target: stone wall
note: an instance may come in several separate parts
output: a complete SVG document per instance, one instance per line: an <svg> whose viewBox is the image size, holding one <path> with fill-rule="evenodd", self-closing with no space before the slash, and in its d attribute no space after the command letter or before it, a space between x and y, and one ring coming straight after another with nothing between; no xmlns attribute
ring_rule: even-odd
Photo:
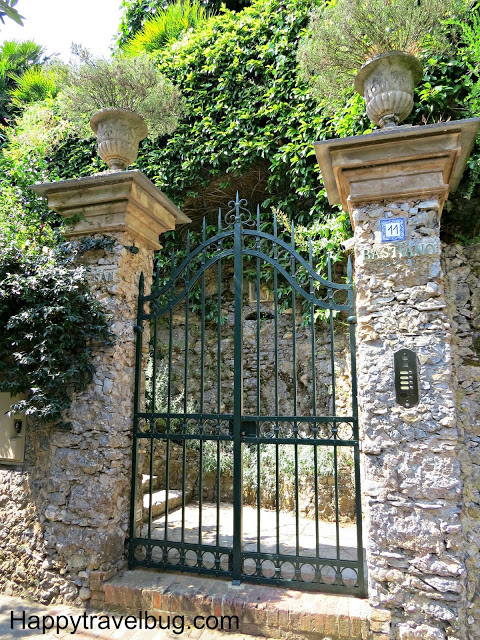
<svg viewBox="0 0 480 640"><path fill-rule="evenodd" d="M24 464L14 466L0 465L0 537L2 541L0 548L0 591L7 594L26 593L35 600L46 604L54 598L69 601L77 599L78 589L58 571L53 570L45 540L45 496L41 494L44 487L44 479L49 475L51 430L38 425L29 420Z"/></svg>
<svg viewBox="0 0 480 640"><path fill-rule="evenodd" d="M457 422L461 436L461 447L459 454L463 479L463 496L462 523L464 536L463 543L464 560L466 568L466 587L467 607L466 624L468 640L480 639L480 244L464 246L458 245L443 246L443 266L445 274L445 286L448 311L452 326L454 363L457 377L456 397L457 403Z"/></svg>
<svg viewBox="0 0 480 640"><path fill-rule="evenodd" d="M460 470L461 430L457 427L451 331L446 305L440 260L438 199L426 201L387 202L353 208L353 221L355 225L360 421L363 444L363 481L365 528L370 602L375 609L389 611L392 625L389 634L397 640L449 640L464 638L466 601L465 548L462 527L462 499L464 480ZM406 409L395 402L393 354L401 348L409 348L417 353L421 400L414 406ZM398 245L379 244L379 219L405 217L407 227L407 241L401 251ZM416 251L417 246L434 245L435 251ZM378 626L379 631L389 630L385 621Z"/></svg>
<svg viewBox="0 0 480 640"><path fill-rule="evenodd" d="M93 363L95 367L94 379L85 391L76 395L71 409L64 418L72 423L71 431L40 428L31 421L27 422L26 463L22 466L0 468L2 513L1 586L11 594L24 591L43 602L59 599L79 603L90 598L90 577L92 572L117 570L125 565L124 547L129 525L130 479L131 474L135 337L134 330L140 272L144 272L147 283L153 268L151 251L141 247L136 255L124 248L133 245L133 238L124 233L111 234L115 242L113 249L85 253L82 260L88 266L91 288L109 317L114 341L111 345L103 344L96 348Z"/></svg>

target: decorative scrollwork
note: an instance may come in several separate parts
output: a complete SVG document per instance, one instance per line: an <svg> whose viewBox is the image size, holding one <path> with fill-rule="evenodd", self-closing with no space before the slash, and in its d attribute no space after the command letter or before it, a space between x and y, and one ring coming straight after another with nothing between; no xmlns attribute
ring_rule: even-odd
<svg viewBox="0 0 480 640"><path fill-rule="evenodd" d="M236 221L240 221L243 226L254 227L255 222L252 218L252 214L247 208L248 201L245 198L239 199L237 192L236 199L228 202L229 211L225 214L224 218L225 224L227 229L232 228Z"/></svg>

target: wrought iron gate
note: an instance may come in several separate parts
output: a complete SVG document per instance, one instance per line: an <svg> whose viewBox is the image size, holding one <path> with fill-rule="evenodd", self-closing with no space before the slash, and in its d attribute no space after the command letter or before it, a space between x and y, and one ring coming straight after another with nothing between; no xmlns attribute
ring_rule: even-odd
<svg viewBox="0 0 480 640"><path fill-rule="evenodd" d="M261 230L259 211L255 220L238 197L225 217L219 212L218 229L207 239L205 220L200 244L192 250L188 236L186 256L177 267L172 255L172 276L162 288L157 277L151 294L145 296L141 279L138 306L134 439L129 566L153 567L227 577L237 583L246 581L362 595L364 589L356 386L352 268L349 261L346 283L333 283L331 262L328 258L328 280L314 272L311 247L308 261L296 250L294 229L289 243L278 235L275 217L273 235ZM150 366L143 372L142 359L146 348L150 349ZM320 312L324 322L316 321Z"/></svg>

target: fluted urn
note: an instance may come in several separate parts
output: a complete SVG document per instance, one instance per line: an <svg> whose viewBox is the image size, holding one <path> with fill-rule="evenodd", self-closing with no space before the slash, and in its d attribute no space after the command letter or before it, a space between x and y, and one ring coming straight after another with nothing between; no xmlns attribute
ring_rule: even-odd
<svg viewBox="0 0 480 640"><path fill-rule="evenodd" d="M138 155L139 142L146 137L148 130L143 118L130 110L114 108L100 110L93 115L90 121L90 125L97 137L98 153L111 170L123 170L135 161Z"/></svg>
<svg viewBox="0 0 480 640"><path fill-rule="evenodd" d="M414 88L421 79L423 71L420 61L414 56L401 51L391 51L374 57L363 65L355 78L355 90L365 97L367 116L381 128L395 126L401 123L412 112Z"/></svg>

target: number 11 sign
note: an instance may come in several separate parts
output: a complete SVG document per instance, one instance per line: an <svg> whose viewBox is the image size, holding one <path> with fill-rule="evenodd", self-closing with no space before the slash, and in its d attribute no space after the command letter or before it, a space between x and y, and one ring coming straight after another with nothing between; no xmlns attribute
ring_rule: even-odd
<svg viewBox="0 0 480 640"><path fill-rule="evenodd" d="M380 219L381 242L406 241L406 229L405 218L390 218L388 219Z"/></svg>

